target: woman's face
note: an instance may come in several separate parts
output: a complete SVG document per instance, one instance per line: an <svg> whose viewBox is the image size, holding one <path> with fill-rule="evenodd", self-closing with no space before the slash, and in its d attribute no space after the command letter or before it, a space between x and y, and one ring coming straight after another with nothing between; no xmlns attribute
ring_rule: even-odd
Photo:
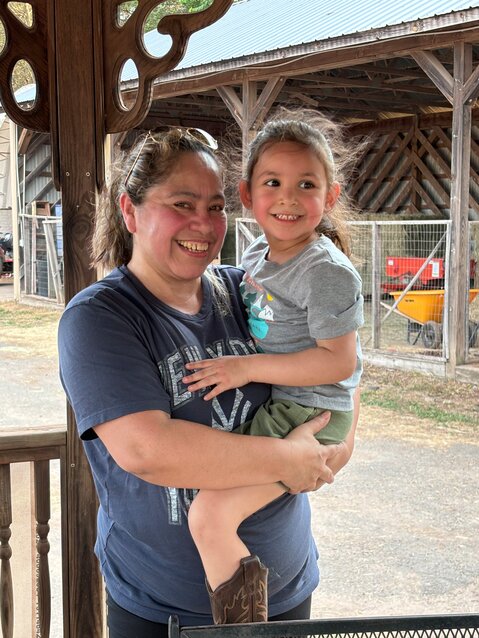
<svg viewBox="0 0 479 638"><path fill-rule="evenodd" d="M149 189L144 202L139 206L134 206L126 194L121 196L120 203L127 228L133 235L133 254L129 265L140 279L150 280L156 276L172 284L196 280L202 275L208 265L219 254L226 232L226 215L224 209L225 203L221 173L214 159L205 153L186 152L181 154L169 176L161 183Z"/></svg>

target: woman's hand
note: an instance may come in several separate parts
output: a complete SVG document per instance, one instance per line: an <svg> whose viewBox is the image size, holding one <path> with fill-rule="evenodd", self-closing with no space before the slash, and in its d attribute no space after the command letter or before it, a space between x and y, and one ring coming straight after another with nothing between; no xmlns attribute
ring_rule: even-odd
<svg viewBox="0 0 479 638"><path fill-rule="evenodd" d="M211 390L204 396L204 400L210 400L227 390L243 386L250 382L250 367L252 363L250 354L245 356L226 356L187 363L185 367L193 372L182 379L183 383L187 385L189 391L194 392L212 386Z"/></svg>
<svg viewBox="0 0 479 638"><path fill-rule="evenodd" d="M285 468L285 474L281 480L289 489L294 494L301 492L313 491L325 483L332 483L334 479L334 473L327 465L335 456L344 451L345 443L329 445L322 445L313 436L328 424L330 413L326 412L295 428L285 439L291 446L291 464Z"/></svg>
<svg viewBox="0 0 479 638"><path fill-rule="evenodd" d="M338 452L332 456L327 461L327 465L334 475L335 475L347 464L351 457L354 449L355 437L356 430L359 418L360 404L360 388L358 387L353 396L353 419L351 428L344 442L335 447L339 447ZM328 482L321 478L319 478L313 491L318 489ZM321 446L328 448L332 446Z"/></svg>

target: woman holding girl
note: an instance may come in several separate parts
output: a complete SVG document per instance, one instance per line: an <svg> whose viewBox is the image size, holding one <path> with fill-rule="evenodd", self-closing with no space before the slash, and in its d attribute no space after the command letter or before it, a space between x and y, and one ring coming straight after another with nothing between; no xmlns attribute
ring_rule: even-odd
<svg viewBox="0 0 479 638"><path fill-rule="evenodd" d="M222 168L207 139L196 131L173 129L163 133L145 135L113 169L112 178L97 208L93 252L94 264L113 269L109 275L77 294L67 305L59 326L60 377L75 414L78 427L91 468L99 500L96 551L107 589L109 638L145 638L167 636L169 615L178 614L182 626L212 623L202 564L188 527L188 511L199 489L212 491L282 482L292 489L242 524L241 539L270 569L269 619L300 619L309 617L311 594L319 581L317 554L311 531L307 492L333 480L333 476L348 460L352 451L352 433L346 443L330 446L320 445L313 436L327 423L327 414L297 428L285 438L238 436L231 431L250 419L271 394L269 385L254 382L224 392L212 401L203 401L203 392L189 390L183 380L188 362L226 355L244 356L255 352L239 290L243 272L235 267L208 267L220 250L226 231Z"/></svg>

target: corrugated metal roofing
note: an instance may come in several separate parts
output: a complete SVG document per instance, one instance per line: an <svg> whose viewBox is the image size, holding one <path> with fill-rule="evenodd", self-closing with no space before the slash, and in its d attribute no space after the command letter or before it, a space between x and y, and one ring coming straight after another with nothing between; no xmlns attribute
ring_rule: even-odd
<svg viewBox="0 0 479 638"><path fill-rule="evenodd" d="M468 0L402 0L398 2L386 2L378 0L244 0L234 4L220 20L208 27L192 35L185 57L176 68L182 69L329 39L423 20L440 16L440 27L460 23L462 18L455 13L479 8L479 3ZM152 55L164 55L170 46L170 39L153 31L145 36L145 44ZM134 77L126 66L122 80Z"/></svg>
<svg viewBox="0 0 479 638"><path fill-rule="evenodd" d="M220 20L191 36L185 57L175 69L184 69L310 43L371 31L375 31L407 23L412 23L430 18L438 17L439 26L450 26L454 24L461 24L462 18L479 19L479 1L463 0L403 0L386 3L382 0L244 0L234 4ZM160 56L168 52L171 42L169 37L160 35L156 30L145 35L145 45L151 55ZM34 99L34 84L15 92L18 102ZM137 78L137 71L129 60L124 67L121 79L127 81ZM478 16L461 16L456 13L476 9Z"/></svg>

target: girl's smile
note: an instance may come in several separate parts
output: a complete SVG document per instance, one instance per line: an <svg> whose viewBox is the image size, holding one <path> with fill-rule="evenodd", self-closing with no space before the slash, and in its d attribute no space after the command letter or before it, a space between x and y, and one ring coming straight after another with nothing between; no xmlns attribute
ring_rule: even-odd
<svg viewBox="0 0 479 638"><path fill-rule="evenodd" d="M316 229L324 216L331 208L339 195L339 185L335 182L329 187L324 165L316 153L310 148L296 142L276 142L263 150L254 168L250 185L243 180L240 184L240 193L243 204L252 210L256 220L263 230L270 247L269 258L275 261L283 262L297 254L309 243L317 238Z"/></svg>

